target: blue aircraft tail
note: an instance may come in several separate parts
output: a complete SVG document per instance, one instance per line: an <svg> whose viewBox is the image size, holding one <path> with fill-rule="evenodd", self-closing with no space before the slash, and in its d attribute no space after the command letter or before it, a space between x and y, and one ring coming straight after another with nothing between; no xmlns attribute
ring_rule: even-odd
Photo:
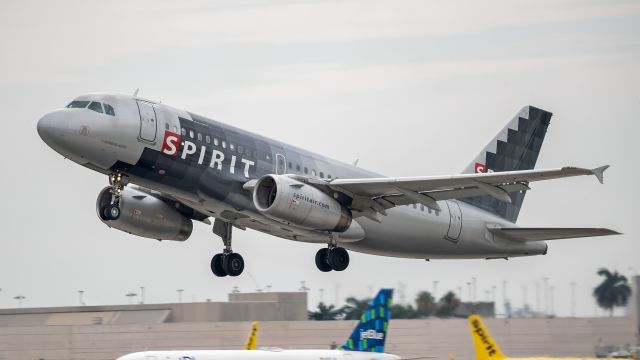
<svg viewBox="0 0 640 360"><path fill-rule="evenodd" d="M371 352L384 352L384 348L390 316L390 310L392 302L393 289L381 289L377 295L372 299L366 311L362 315L360 320L349 339L341 346L341 350Z"/></svg>

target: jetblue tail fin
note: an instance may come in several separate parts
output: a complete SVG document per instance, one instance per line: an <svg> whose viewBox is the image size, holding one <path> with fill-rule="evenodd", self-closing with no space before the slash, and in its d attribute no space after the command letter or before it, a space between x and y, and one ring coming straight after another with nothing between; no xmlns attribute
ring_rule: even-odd
<svg viewBox="0 0 640 360"><path fill-rule="evenodd" d="M507 359L489 333L480 317L477 315L470 315L468 319L473 340L477 360L502 360Z"/></svg>
<svg viewBox="0 0 640 360"><path fill-rule="evenodd" d="M552 113L530 106L525 106L516 115L477 156L464 170L463 173L497 172L525 170L530 170L534 168L551 118ZM515 223L524 199L525 192L508 193L512 200L510 204L489 196L480 196L463 199L461 200L498 215L505 219Z"/></svg>
<svg viewBox="0 0 640 360"><path fill-rule="evenodd" d="M377 295L372 299L366 311L362 315L360 320L349 339L341 346L342 350L373 352L384 352L384 348L390 315L390 310L392 303L393 289L381 289Z"/></svg>

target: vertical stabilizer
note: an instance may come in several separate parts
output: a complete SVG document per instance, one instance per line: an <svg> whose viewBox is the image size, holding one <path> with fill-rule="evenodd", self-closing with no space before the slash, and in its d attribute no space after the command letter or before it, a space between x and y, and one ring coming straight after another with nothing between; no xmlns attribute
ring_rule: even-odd
<svg viewBox="0 0 640 360"><path fill-rule="evenodd" d="M498 360L507 359L489 333L482 320L478 315L472 315L468 317L471 333L473 340L477 360Z"/></svg>
<svg viewBox="0 0 640 360"><path fill-rule="evenodd" d="M530 170L534 168L551 118L552 113L532 106L525 106L516 115L488 144L464 170L463 173L476 173ZM512 203L501 201L491 196L479 196L461 200L498 215L505 219L515 223L518 217L526 192L514 192L509 194Z"/></svg>
<svg viewBox="0 0 640 360"><path fill-rule="evenodd" d="M251 330L248 338L247 339L245 346L245 350L256 350L257 344L257 336L258 332L259 324L257 321L253 321L251 326Z"/></svg>
<svg viewBox="0 0 640 360"><path fill-rule="evenodd" d="M372 299L367 310L363 313L359 322L351 336L341 347L342 350L373 352L384 352L384 348L390 316L390 308L392 304L393 289L381 289L377 295Z"/></svg>

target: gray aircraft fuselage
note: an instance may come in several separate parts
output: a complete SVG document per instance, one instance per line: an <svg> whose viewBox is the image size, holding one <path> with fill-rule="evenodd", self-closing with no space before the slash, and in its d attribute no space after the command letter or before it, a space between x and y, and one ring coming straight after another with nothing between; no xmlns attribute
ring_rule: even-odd
<svg viewBox="0 0 640 360"><path fill-rule="evenodd" d="M284 224L263 215L254 205L251 191L242 188L249 181L270 174L293 174L324 179L339 179L382 177L375 173L169 106L129 96L110 94L91 94L78 97L75 101L96 101L114 107L113 115L107 114L106 106L100 112L86 108L62 108L46 115L38 122L38 131L46 143L63 156L88 168L106 174L120 172L129 176L130 182L170 197L202 214L232 222L242 228L249 228L291 240L326 244L332 236L331 232L300 228L294 224ZM438 258L498 258L545 254L548 246L543 242L517 242L495 237L487 228L494 226L517 227L501 217L462 201L449 200L437 202L442 211L436 211L417 203L390 208L379 223L365 216L354 218L364 231L365 237L356 241L337 239L341 246L359 252L396 257L425 259Z"/></svg>

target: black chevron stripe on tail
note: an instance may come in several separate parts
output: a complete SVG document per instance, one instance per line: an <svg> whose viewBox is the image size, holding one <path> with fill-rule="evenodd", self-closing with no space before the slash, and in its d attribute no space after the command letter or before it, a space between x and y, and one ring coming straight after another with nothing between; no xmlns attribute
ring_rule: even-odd
<svg viewBox="0 0 640 360"><path fill-rule="evenodd" d="M532 106L526 106L515 116L465 169L462 173L497 172L524 170L530 170L534 168L552 115L551 113ZM496 199L490 196L481 196L462 199L463 201L496 214L512 222L516 223L526 192L509 193L512 200L511 204Z"/></svg>

